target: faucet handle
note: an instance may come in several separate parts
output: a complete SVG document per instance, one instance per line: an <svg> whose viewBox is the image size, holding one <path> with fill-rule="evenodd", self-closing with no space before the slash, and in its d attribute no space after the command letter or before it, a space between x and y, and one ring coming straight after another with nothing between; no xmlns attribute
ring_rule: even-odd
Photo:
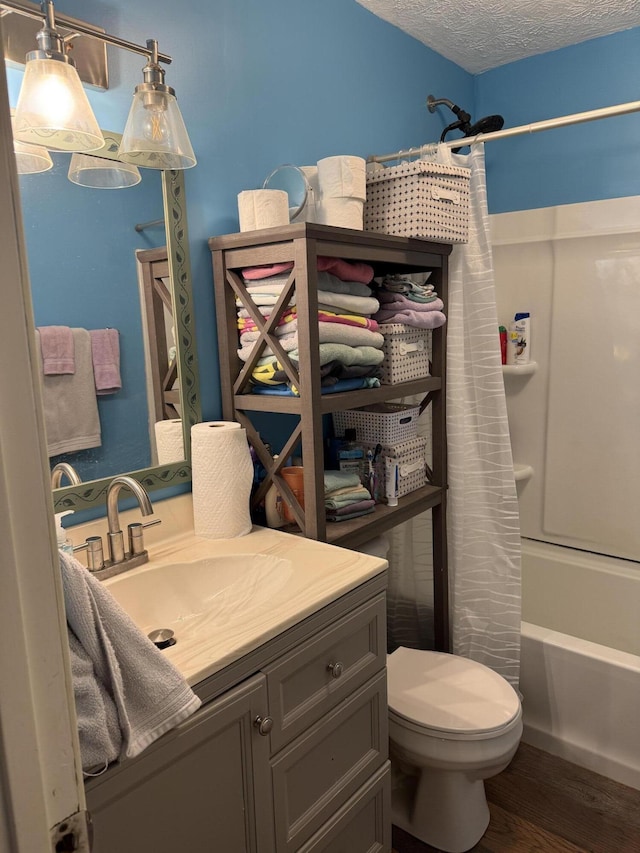
<svg viewBox="0 0 640 853"><path fill-rule="evenodd" d="M138 522L132 523L128 525L128 534L129 550L130 556L133 556L144 553L143 530L148 527L157 525L161 523L161 519L156 519L145 523Z"/></svg>
<svg viewBox="0 0 640 853"><path fill-rule="evenodd" d="M73 553L83 550L87 550L87 567L89 571L94 572L98 571L104 568L104 556L102 540L100 536L91 536L86 539L85 543L73 547Z"/></svg>

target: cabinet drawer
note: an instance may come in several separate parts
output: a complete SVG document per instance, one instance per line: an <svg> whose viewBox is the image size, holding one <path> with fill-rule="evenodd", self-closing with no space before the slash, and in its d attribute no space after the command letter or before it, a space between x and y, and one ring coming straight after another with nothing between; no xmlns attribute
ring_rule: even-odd
<svg viewBox="0 0 640 853"><path fill-rule="evenodd" d="M300 847L298 853L391 853L390 793L390 764L387 762L311 839Z"/></svg>
<svg viewBox="0 0 640 853"><path fill-rule="evenodd" d="M296 850L327 822L388 759L388 744L386 670L368 682L287 747L271 762L276 833L276 849L282 853Z"/></svg>
<svg viewBox="0 0 640 853"><path fill-rule="evenodd" d="M272 755L274 754L384 667L386 662L386 616L385 595L381 594L336 622L330 627L262 671L266 674L270 713L275 722L270 735Z"/></svg>

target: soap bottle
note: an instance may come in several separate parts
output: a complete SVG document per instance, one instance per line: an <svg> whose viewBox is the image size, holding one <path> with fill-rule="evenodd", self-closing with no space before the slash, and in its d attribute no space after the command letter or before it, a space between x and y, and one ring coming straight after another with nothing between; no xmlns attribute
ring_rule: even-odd
<svg viewBox="0 0 640 853"><path fill-rule="evenodd" d="M73 555L73 545L72 540L68 538L66 530L62 527L61 520L63 516L73 513L73 510L63 511L64 512L55 513L57 545L58 549L63 551L69 555Z"/></svg>
<svg viewBox="0 0 640 853"><path fill-rule="evenodd" d="M365 455L364 448L357 441L357 434L355 428L347 428L343 439L338 448L338 466L340 471L352 472L357 474L362 483L365 472Z"/></svg>

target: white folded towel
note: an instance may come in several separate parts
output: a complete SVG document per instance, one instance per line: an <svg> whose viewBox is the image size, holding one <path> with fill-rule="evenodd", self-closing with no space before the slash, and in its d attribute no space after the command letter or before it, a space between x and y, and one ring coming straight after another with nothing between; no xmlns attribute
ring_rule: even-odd
<svg viewBox="0 0 640 853"><path fill-rule="evenodd" d="M200 707L201 701L193 692L180 673L139 629L115 600L106 587L72 556L59 552L68 627L79 643L71 642L71 658L79 726L80 743L84 770L90 771L113 760L116 748L120 759L137 755L160 736L184 720ZM96 713L105 694L113 699L119 727L120 744L114 731L112 711L107 700L103 711ZM87 657L92 664L98 685L92 691L88 683ZM106 722L109 731L101 732Z"/></svg>

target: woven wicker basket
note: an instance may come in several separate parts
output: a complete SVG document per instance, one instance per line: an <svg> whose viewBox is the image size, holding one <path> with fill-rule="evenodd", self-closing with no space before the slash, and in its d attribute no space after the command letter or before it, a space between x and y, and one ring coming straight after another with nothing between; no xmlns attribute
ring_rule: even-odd
<svg viewBox="0 0 640 853"><path fill-rule="evenodd" d="M427 484L426 461L426 451L427 441L425 437L418 436L410 440L391 445L383 445L381 453L376 464L376 474L379 487L378 494L381 498L384 494L385 472L384 457L390 457L398 461L398 497L401 497ZM375 451L375 444L362 442L365 452L370 449Z"/></svg>
<svg viewBox="0 0 640 853"><path fill-rule="evenodd" d="M395 384L425 377L430 374L430 354L431 348L430 331L403 324L380 324L379 330L384 336L384 342L382 348L384 355L384 359L381 365L381 383L387 385Z"/></svg>
<svg viewBox="0 0 640 853"><path fill-rule="evenodd" d="M470 169L418 160L376 170L367 174L367 196L364 208L364 230L399 236L427 238L445 243L465 243L468 239Z"/></svg>
<svg viewBox="0 0 640 853"><path fill-rule="evenodd" d="M343 436L346 428L355 428L358 442L364 442L380 443L387 445L392 445L417 437L419 406L397 403L377 403L360 409L346 410L333 413L333 424L336 435Z"/></svg>

